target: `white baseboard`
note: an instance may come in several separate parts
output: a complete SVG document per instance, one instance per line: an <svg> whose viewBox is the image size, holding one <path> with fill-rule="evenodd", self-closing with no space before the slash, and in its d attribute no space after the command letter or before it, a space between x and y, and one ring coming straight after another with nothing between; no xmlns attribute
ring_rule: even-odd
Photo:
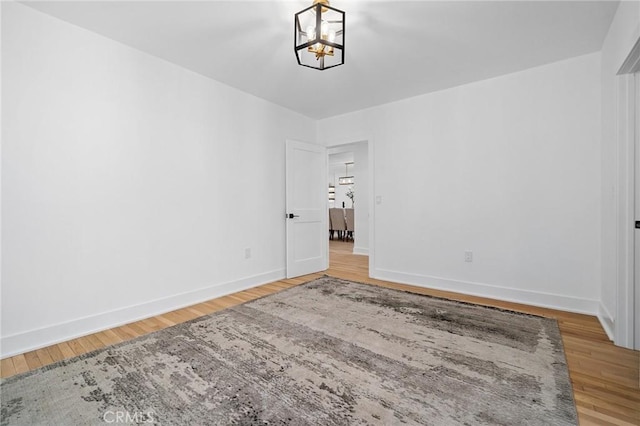
<svg viewBox="0 0 640 426"><path fill-rule="evenodd" d="M374 269L372 278L413 285L420 287L460 293L468 295L490 298L505 301L571 312L586 314L595 316L598 312L599 301L555 294L524 290L481 283L461 281L437 277L413 274L381 269Z"/></svg>
<svg viewBox="0 0 640 426"><path fill-rule="evenodd" d="M369 255L369 249L365 247L360 247L354 246L353 250L353 254L358 255Z"/></svg>
<svg viewBox="0 0 640 426"><path fill-rule="evenodd" d="M41 328L1 337L0 342L1 351L0 358L4 358L55 344L161 314L257 286L285 278L285 270L281 269L244 278L236 281L218 284L192 291L158 299L143 303L93 315Z"/></svg>
<svg viewBox="0 0 640 426"><path fill-rule="evenodd" d="M614 341L615 322L613 317L602 303L600 303L599 306L597 317L609 339L612 341Z"/></svg>

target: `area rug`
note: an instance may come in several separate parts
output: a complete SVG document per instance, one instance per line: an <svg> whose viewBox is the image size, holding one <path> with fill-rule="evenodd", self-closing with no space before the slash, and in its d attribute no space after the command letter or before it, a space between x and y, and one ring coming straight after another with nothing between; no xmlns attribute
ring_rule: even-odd
<svg viewBox="0 0 640 426"><path fill-rule="evenodd" d="M119 423L177 425L375 425L410 424L433 425L576 425L576 413L559 331L555 320L420 295L327 277L113 346L1 381L1 425L77 425Z"/></svg>

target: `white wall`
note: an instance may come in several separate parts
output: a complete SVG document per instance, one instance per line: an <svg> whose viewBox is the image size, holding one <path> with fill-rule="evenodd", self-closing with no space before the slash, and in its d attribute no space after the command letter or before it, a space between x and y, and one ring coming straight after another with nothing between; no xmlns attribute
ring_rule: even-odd
<svg viewBox="0 0 640 426"><path fill-rule="evenodd" d="M383 202L375 207L375 261L371 274L379 278L575 311L596 313L600 293L600 66L600 53L595 53L532 69L321 121L318 126L319 140L329 145L338 140L360 140L362 135L369 135L375 142L374 196L380 196ZM473 263L464 263L464 250L473 250Z"/></svg>
<svg viewBox="0 0 640 426"><path fill-rule="evenodd" d="M601 150L602 188L602 277L600 317L611 339L615 333L617 298L618 262L625 260L618 257L617 236L619 215L625 213L620 211L620 192L627 189L619 186L618 175L625 164L626 151L617 137L618 79L616 75L621 66L640 36L640 2L622 1L619 6L602 48L601 82L602 92L602 145Z"/></svg>
<svg viewBox="0 0 640 426"><path fill-rule="evenodd" d="M315 141L315 121L18 4L2 2L2 254L2 356L16 353L254 285L284 277L285 259L284 183L284 142L287 138ZM252 248L252 259L244 260L244 248Z"/></svg>

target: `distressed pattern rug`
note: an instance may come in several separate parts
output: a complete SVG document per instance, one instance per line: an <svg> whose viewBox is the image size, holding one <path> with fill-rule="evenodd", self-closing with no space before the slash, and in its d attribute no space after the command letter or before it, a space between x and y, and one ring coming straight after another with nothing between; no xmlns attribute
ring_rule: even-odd
<svg viewBox="0 0 640 426"><path fill-rule="evenodd" d="M558 327L553 320L325 277L309 283L125 342L1 381L1 425L60 425L126 423L176 425L368 425L416 424L427 425L573 425L578 422Z"/></svg>

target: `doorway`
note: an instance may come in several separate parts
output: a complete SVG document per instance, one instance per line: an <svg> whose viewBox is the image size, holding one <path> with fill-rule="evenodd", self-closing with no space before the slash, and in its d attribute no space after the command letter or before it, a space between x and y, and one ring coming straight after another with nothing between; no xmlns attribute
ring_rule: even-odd
<svg viewBox="0 0 640 426"><path fill-rule="evenodd" d="M371 262L371 249L372 231L370 227L372 215L371 189L372 185L372 168L370 154L370 142L362 141L327 147L327 179L328 209L327 216L339 216L332 233L331 228L327 236L329 243L329 270L332 275L348 276L363 279L369 277L369 266ZM344 224L341 221L342 217L346 218Z"/></svg>

